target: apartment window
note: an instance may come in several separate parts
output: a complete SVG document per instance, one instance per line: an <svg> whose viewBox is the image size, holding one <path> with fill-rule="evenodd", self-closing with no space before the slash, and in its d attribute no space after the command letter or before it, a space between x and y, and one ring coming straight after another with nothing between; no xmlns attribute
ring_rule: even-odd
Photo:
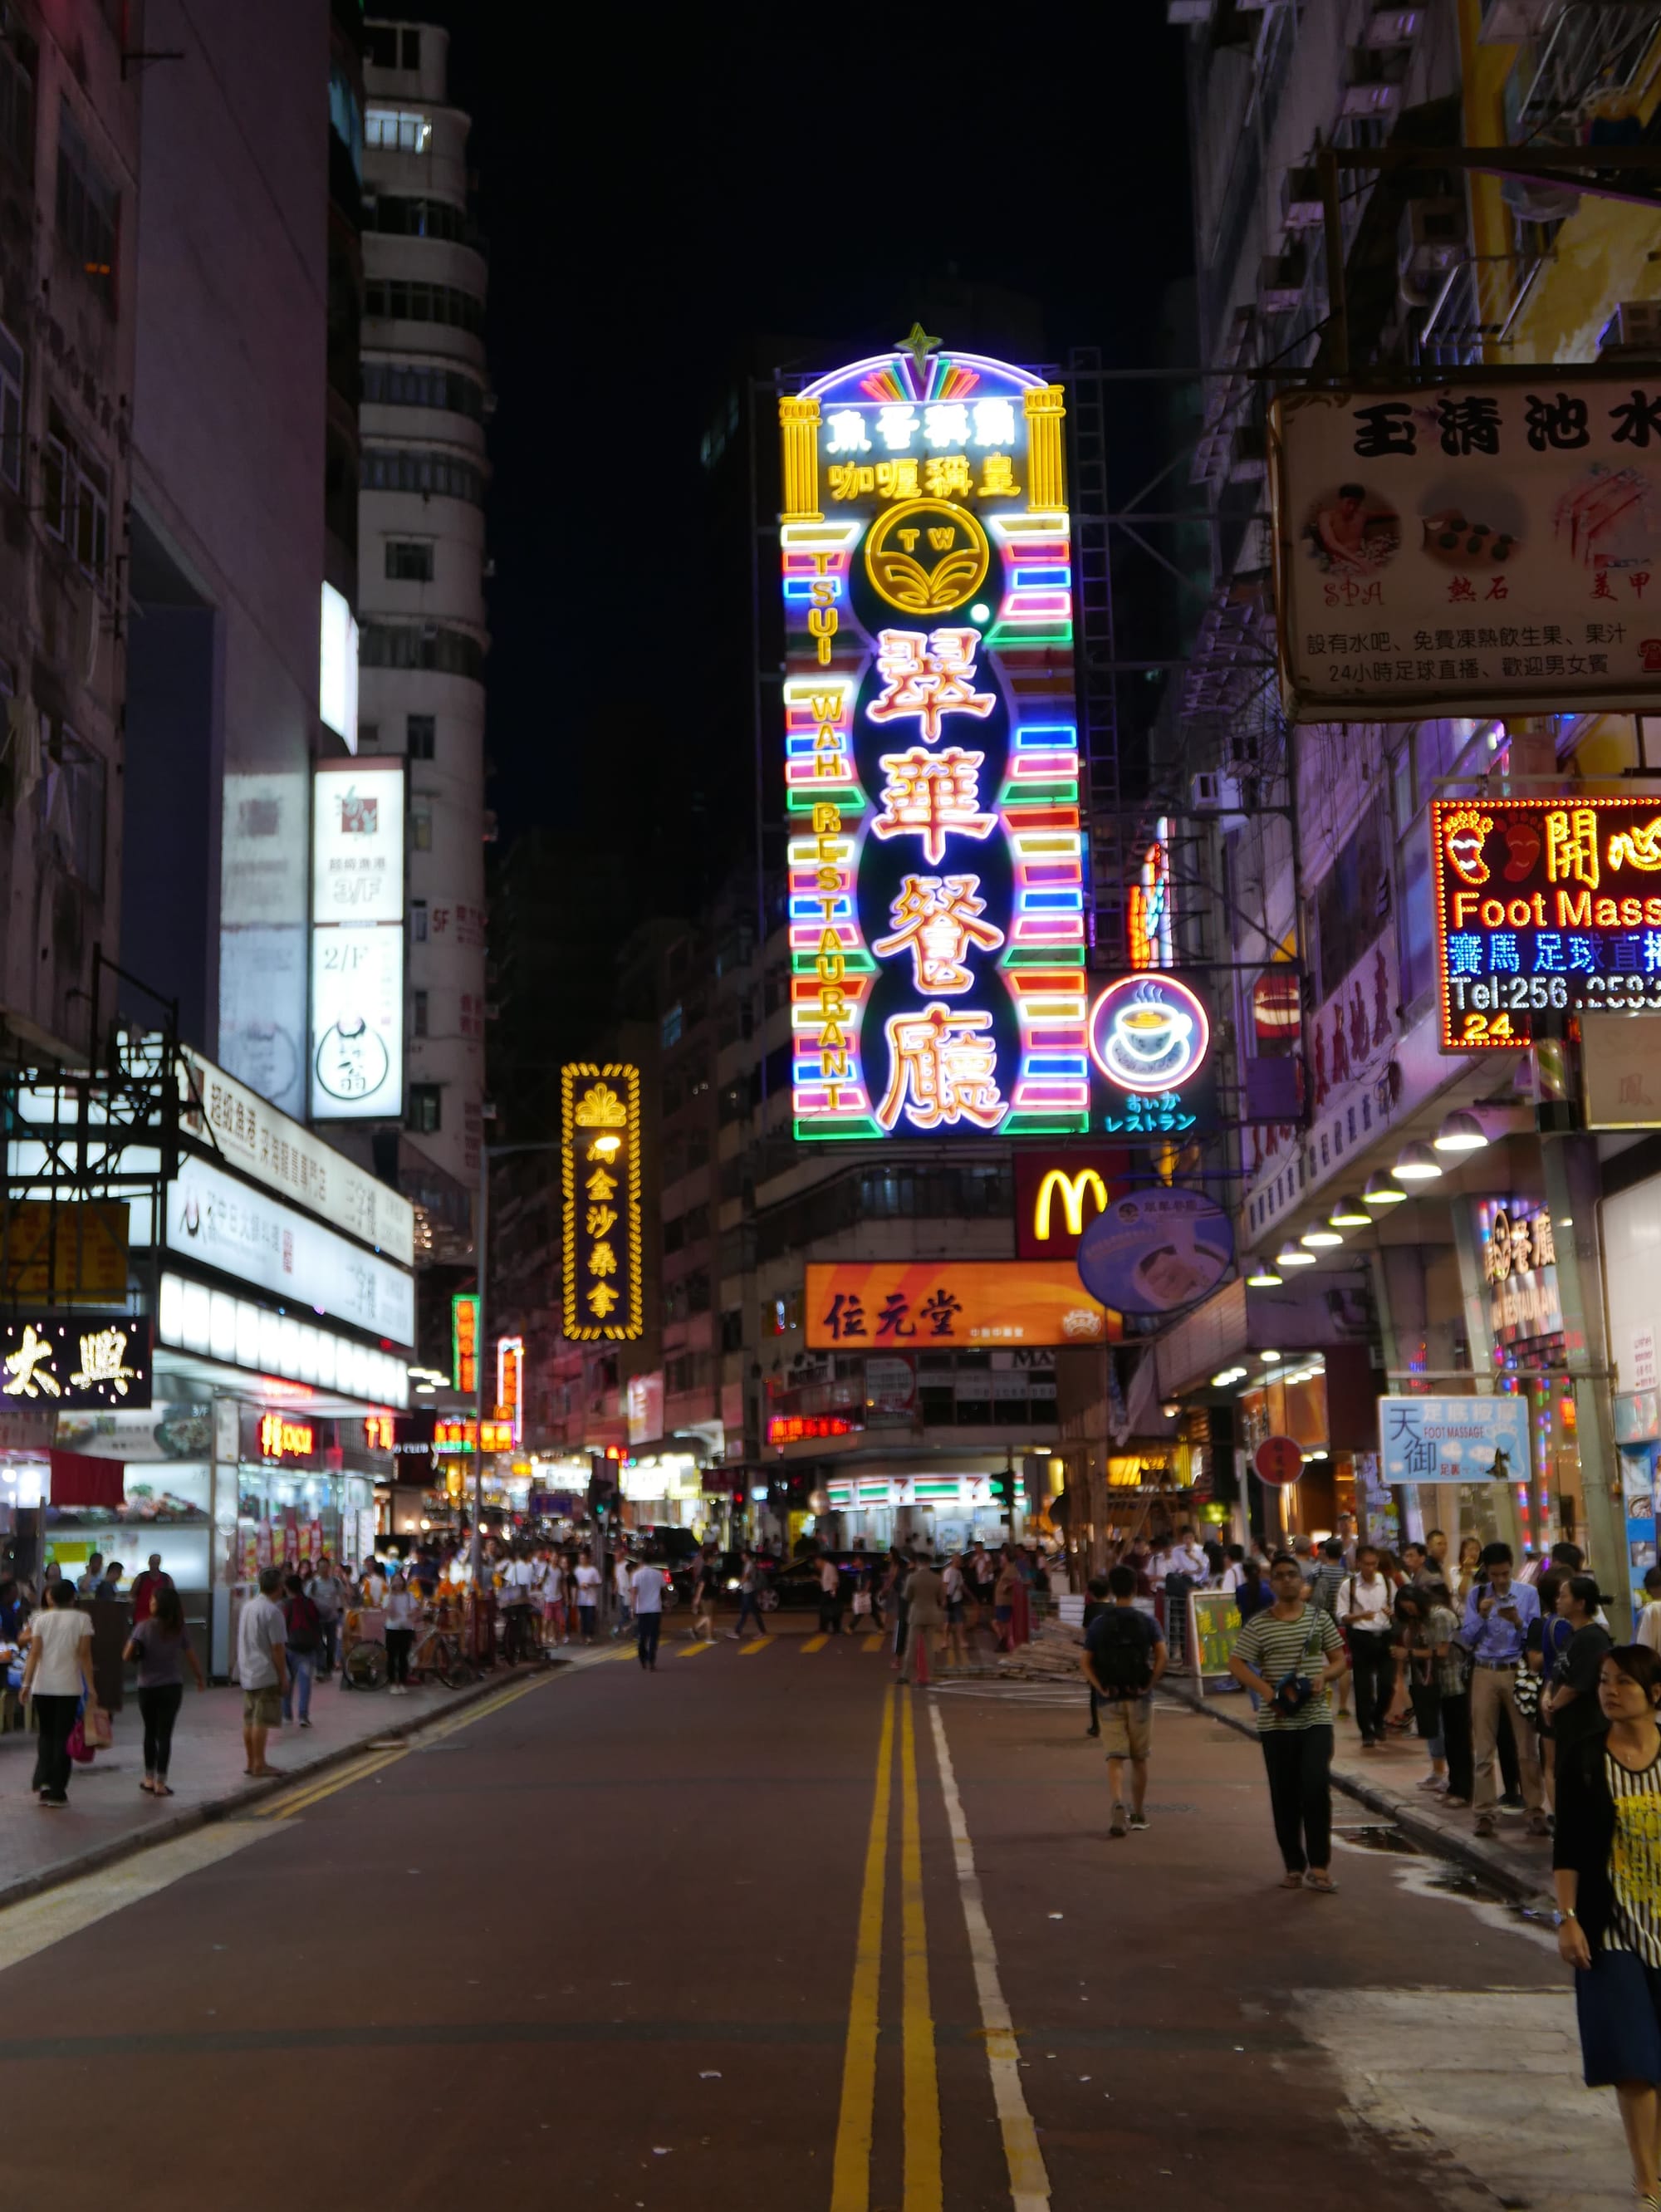
<svg viewBox="0 0 1661 2212"><path fill-rule="evenodd" d="M485 412L485 390L476 380L454 370L427 365L410 365L374 361L364 363L362 369L362 397L365 404L419 407L461 414L471 420L482 421Z"/></svg>
<svg viewBox="0 0 1661 2212"><path fill-rule="evenodd" d="M31 169L33 148L33 82L15 43L0 44L0 149L21 169L27 173Z"/></svg>
<svg viewBox="0 0 1661 2212"><path fill-rule="evenodd" d="M411 840L412 848L418 851L430 851L432 848L432 815L430 808L421 806L411 810Z"/></svg>
<svg viewBox="0 0 1661 2212"><path fill-rule="evenodd" d="M360 667L409 669L460 675L482 683L484 655L476 638L432 623L386 624L366 622L360 629Z"/></svg>
<svg viewBox="0 0 1661 2212"><path fill-rule="evenodd" d="M416 943L428 942L428 902L422 898L411 902L412 940Z"/></svg>
<svg viewBox="0 0 1661 2212"><path fill-rule="evenodd" d="M387 540L385 547L385 576L390 580L429 582L433 580L434 548L431 541L403 541Z"/></svg>
<svg viewBox="0 0 1661 2212"><path fill-rule="evenodd" d="M0 325L0 477L16 489L21 483L23 449L23 354L7 330Z"/></svg>
<svg viewBox="0 0 1661 2212"><path fill-rule="evenodd" d="M428 1018L429 994L425 989L418 989L412 994L412 1031L415 1038L426 1038L429 1036Z"/></svg>
<svg viewBox="0 0 1661 2212"><path fill-rule="evenodd" d="M421 280L376 279L366 283L364 312L367 317L430 323L462 329L478 337L483 337L484 310L482 300L459 288Z"/></svg>
<svg viewBox="0 0 1661 2212"><path fill-rule="evenodd" d="M421 33L418 28L383 24L366 27L366 58L374 67L414 70L420 67Z"/></svg>
<svg viewBox="0 0 1661 2212"><path fill-rule="evenodd" d="M42 499L45 525L49 533L66 544L84 572L95 578L103 575L108 553L108 473L102 465L91 459L70 428L56 405L49 410L48 433L44 447Z"/></svg>
<svg viewBox="0 0 1661 2212"><path fill-rule="evenodd" d="M358 734L358 748L360 754L379 752L380 745L380 738L379 724L360 722Z"/></svg>
<svg viewBox="0 0 1661 2212"><path fill-rule="evenodd" d="M431 150L432 119L420 112L371 106L366 116L366 143L368 147L422 155Z"/></svg>
<svg viewBox="0 0 1661 2212"><path fill-rule="evenodd" d="M679 1042L682 1032L682 1006L678 1001L661 1018L661 1045L666 1049Z"/></svg>
<svg viewBox="0 0 1661 2212"><path fill-rule="evenodd" d="M36 791L39 842L64 870L94 895L102 893L104 880L106 817L106 769L102 758L67 728L61 726L47 742L43 775Z"/></svg>
<svg viewBox="0 0 1661 2212"><path fill-rule="evenodd" d="M56 224L58 240L106 303L112 305L118 194L100 173L65 101L60 106L56 198Z"/></svg>
<svg viewBox="0 0 1661 2212"><path fill-rule="evenodd" d="M743 1311L740 1309L724 1311L720 1317L720 1348L724 1354L743 1350L744 1338Z"/></svg>
<svg viewBox="0 0 1661 2212"><path fill-rule="evenodd" d="M383 234L424 237L472 245L478 241L466 210L448 201L381 193L366 205L365 226Z"/></svg>
<svg viewBox="0 0 1661 2212"><path fill-rule="evenodd" d="M431 714L409 714L406 721L406 750L408 757L412 760L432 761L435 754L435 717Z"/></svg>
<svg viewBox="0 0 1661 2212"><path fill-rule="evenodd" d="M406 1126L413 1132L419 1133L436 1133L441 1129L441 1103L442 1085L415 1083L409 1086L409 1100Z"/></svg>
<svg viewBox="0 0 1661 2212"><path fill-rule="evenodd" d="M361 483L363 489L448 496L482 505L484 479L478 467L465 459L438 452L371 447L364 449L361 463Z"/></svg>

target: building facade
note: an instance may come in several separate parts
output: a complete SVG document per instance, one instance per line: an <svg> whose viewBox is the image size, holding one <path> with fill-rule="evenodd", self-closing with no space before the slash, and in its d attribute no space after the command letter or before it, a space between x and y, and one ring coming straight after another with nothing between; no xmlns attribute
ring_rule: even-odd
<svg viewBox="0 0 1661 2212"><path fill-rule="evenodd" d="M429 25L373 20L367 27L360 558L362 749L407 761L409 802L408 1079L399 1178L433 1224L439 1257L466 1250L482 1142L486 1015L484 735L486 420L491 405L483 339L487 262L470 211L466 155L469 119L446 99L447 33Z"/></svg>

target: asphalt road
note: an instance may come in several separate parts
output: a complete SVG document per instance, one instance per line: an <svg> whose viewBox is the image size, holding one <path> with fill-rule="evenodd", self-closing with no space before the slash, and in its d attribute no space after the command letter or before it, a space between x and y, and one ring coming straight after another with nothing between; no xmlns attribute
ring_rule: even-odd
<svg viewBox="0 0 1661 2212"><path fill-rule="evenodd" d="M803 2212L952 2212L1127 2203L1251 2212L1343 2199L1347 2212L1398 2212L1403 2203L1623 2205L1613 2106L1579 2087L1563 1975L1548 1942L1500 1908L1442 1887L1428 1863L1341 1846L1337 1898L1281 1892L1256 1747L1199 1715L1159 1712L1149 1832L1111 1841L1103 1768L1076 1697L1038 1685L896 1691L885 1658L859 1641L787 1638L754 1650L668 1647L653 1677L626 1657L534 1680L407 1748L376 1753L258 1818L221 1824L0 1915L0 2097L6 2171L17 2202L176 2212L180 2203L288 2212L298 2203L385 2202L405 2212L492 2203L700 2211L783 2192Z"/></svg>

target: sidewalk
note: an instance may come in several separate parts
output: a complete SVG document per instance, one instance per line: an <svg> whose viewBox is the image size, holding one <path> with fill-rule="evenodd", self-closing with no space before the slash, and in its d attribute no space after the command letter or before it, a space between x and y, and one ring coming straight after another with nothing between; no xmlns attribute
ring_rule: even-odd
<svg viewBox="0 0 1661 2212"><path fill-rule="evenodd" d="M267 1757L283 1771L283 1781L251 1781L245 1777L239 1688L187 1689L173 1747L172 1798L156 1799L142 1790L142 1725L135 1695L113 1717L114 1746L73 1771L67 1811L43 1812L31 1791L36 1738L29 1729L0 1735L0 1908L211 1820L253 1808L292 1781L343 1761L372 1742L404 1736L539 1674L537 1668L501 1668L460 1692L426 1685L397 1699L387 1692L342 1691L337 1676L314 1686L310 1729L292 1725L271 1733ZM603 1654L572 1649L569 1663L591 1664Z"/></svg>

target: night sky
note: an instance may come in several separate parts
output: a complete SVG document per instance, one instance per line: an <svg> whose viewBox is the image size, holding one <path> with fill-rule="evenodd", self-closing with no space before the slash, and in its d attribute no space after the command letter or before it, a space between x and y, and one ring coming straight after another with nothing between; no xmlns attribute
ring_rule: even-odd
<svg viewBox="0 0 1661 2212"><path fill-rule="evenodd" d="M690 726L712 734L708 711L686 715L688 681L708 659L691 634L713 562L731 565L731 621L749 635L748 576L733 543L712 536L699 443L736 371L775 364L817 370L892 343L908 327L918 293L931 278L1001 288L1035 303L1048 360L1083 342L1125 362L1149 359L1166 287L1191 268L1180 36L1150 4L1060 10L977 6L902 15L849 10L487 9L435 0L419 13L452 26L451 96L471 112L478 212L489 241L488 351L500 404L494 422L488 748L504 838L528 825L573 826L627 851L627 817L644 794L630 749L674 774ZM1031 359L1030 332L984 328L966 342ZM730 740L749 754L749 718Z"/></svg>

